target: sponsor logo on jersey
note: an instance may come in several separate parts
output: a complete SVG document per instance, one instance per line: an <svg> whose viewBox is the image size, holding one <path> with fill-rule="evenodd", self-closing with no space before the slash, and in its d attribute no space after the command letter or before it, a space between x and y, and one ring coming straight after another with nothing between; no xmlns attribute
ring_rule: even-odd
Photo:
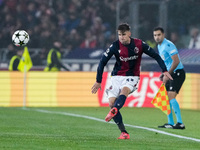
<svg viewBox="0 0 200 150"><path fill-rule="evenodd" d="M123 61L128 62L126 61L134 60L138 58L138 56L134 56L123 58L125 57L120 56L120 60Z"/></svg>

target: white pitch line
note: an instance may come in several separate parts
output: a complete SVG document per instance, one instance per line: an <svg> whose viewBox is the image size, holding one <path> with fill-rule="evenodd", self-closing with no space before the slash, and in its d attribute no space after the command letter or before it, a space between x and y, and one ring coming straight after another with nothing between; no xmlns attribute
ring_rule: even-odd
<svg viewBox="0 0 200 150"><path fill-rule="evenodd" d="M58 114L63 115L76 117L88 119L97 121L102 122L106 123L105 122L105 120L89 116L76 114L64 112L58 112L45 110L39 109L33 109L23 108L23 110L31 110L44 113L53 114ZM138 126L127 124L124 125L130 127L135 128L142 129L154 132L157 132L158 133L167 135L179 138L190 140L198 142L200 142L200 139L193 138L179 135L174 134L163 131L161 131L159 130L146 127ZM108 123L115 124L114 122L110 122Z"/></svg>

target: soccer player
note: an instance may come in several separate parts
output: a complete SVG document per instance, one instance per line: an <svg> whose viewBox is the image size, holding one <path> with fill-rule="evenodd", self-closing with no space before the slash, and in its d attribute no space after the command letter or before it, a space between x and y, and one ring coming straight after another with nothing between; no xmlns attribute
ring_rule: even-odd
<svg viewBox="0 0 200 150"><path fill-rule="evenodd" d="M181 114L178 102L177 103L176 97L180 90L183 83L185 79L185 72L183 68L184 68L180 60L180 59L177 48L176 47L173 43L165 38L164 29L160 27L156 27L153 32L154 39L158 45L158 50L161 57L165 63L166 66L168 71L171 75L173 78L173 80L168 80L165 85L168 93L168 96L170 101L170 105L171 111L173 107L173 109L175 113L177 121L177 122L175 125L174 123L172 111L171 112L167 117L168 117L168 123L165 124L161 126L157 126L160 128L164 128L181 129L185 129L185 126L182 121ZM161 73L160 79L163 80L163 76Z"/></svg>
<svg viewBox="0 0 200 150"><path fill-rule="evenodd" d="M111 74L112 74L111 80L112 84L108 91L109 105L111 109L108 114L105 118L105 121L108 122L112 119L114 120L121 132L119 139L129 139L130 137L126 130L122 120L122 116L119 110L122 108L125 102L128 95L133 92L137 89L137 85L139 81L140 71L140 65L143 52L144 53L155 59L158 63L162 70L164 78L168 78L172 79L171 75L167 71L167 69L163 61L159 55L150 47L141 40L135 38L131 38L130 26L124 22L123 24L119 25L117 30L119 39L117 40L106 50L101 59L98 66L97 71L96 81L93 86L91 90L92 93L95 94L101 86L102 78L103 71L105 66L112 56L114 55L116 59L115 65Z"/></svg>

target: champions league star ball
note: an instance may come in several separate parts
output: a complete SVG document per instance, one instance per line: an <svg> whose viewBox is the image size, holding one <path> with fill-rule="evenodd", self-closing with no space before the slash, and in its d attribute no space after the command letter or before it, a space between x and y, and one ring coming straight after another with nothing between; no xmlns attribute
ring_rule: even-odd
<svg viewBox="0 0 200 150"><path fill-rule="evenodd" d="M14 45L19 46L25 46L29 41L29 36L27 32L23 30L19 30L15 31L12 37L12 42L13 40Z"/></svg>

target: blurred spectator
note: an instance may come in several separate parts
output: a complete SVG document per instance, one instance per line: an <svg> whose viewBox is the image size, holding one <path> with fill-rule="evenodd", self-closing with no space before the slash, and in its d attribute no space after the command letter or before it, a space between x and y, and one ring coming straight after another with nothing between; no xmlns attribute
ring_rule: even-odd
<svg viewBox="0 0 200 150"><path fill-rule="evenodd" d="M9 44L7 50L8 48L7 56L6 56L9 61L16 53L16 52L15 48L13 44Z"/></svg>
<svg viewBox="0 0 200 150"><path fill-rule="evenodd" d="M81 43L80 48L95 48L97 44L96 36L91 33L91 31L85 31L85 40Z"/></svg>
<svg viewBox="0 0 200 150"><path fill-rule="evenodd" d="M178 33L176 32L171 32L170 35L170 39L176 46L178 50L184 48L185 48L185 47L180 38L179 37Z"/></svg>
<svg viewBox="0 0 200 150"><path fill-rule="evenodd" d="M76 29L73 29L73 31L72 29L69 35L69 37L68 35L65 41L66 42L66 46L65 46L69 52L69 50L72 50L76 48L81 44L81 40L82 40Z"/></svg>
<svg viewBox="0 0 200 150"><path fill-rule="evenodd" d="M55 38L60 41L65 42L62 40L70 40L63 46L69 50L72 50L80 47L81 39L87 39L83 42L81 47L95 48L96 46L104 48L105 44L110 37L115 27L115 21L112 19L115 18L116 10L116 0L105 0L101 1L85 0L68 0L70 1L62 0L53 1L45 0L42 1L38 0L25 0L21 1L9 0L5 0L1 2L0 17L1 25L0 23L0 28L2 32L0 34L0 42L1 40L0 48L6 48L10 44L12 35L16 30L21 29L26 30L29 34L30 38L29 45L28 43L29 48L42 48L49 49L52 42Z"/></svg>
<svg viewBox="0 0 200 150"><path fill-rule="evenodd" d="M200 38L199 29L195 27L196 28L192 28L190 34L191 37L188 48L191 49L199 49L200 51Z"/></svg>
<svg viewBox="0 0 200 150"><path fill-rule="evenodd" d="M77 31L79 34L83 34L85 30L88 30L89 28L89 22L85 19L87 18L81 18L79 26L77 27Z"/></svg>
<svg viewBox="0 0 200 150"><path fill-rule="evenodd" d="M102 23L102 19L100 17L96 17L93 19L93 23L91 27L91 30L94 35L98 37L100 34L104 33L106 28Z"/></svg>
<svg viewBox="0 0 200 150"><path fill-rule="evenodd" d="M53 46L53 47L49 52L47 58L47 67L45 67L44 71L51 71L55 72L56 71L60 71L61 69L62 68L63 68L68 71L70 70L62 64L61 59L61 51L60 53L62 46L62 42L58 41L54 41Z"/></svg>
<svg viewBox="0 0 200 150"><path fill-rule="evenodd" d="M110 47L111 44L109 43L113 43L116 39L116 33L112 33L114 34L111 34L109 38L107 38L105 45L106 48Z"/></svg>
<svg viewBox="0 0 200 150"><path fill-rule="evenodd" d="M17 50L16 55L13 56L10 61L8 70L11 71L18 71L18 66L23 53L24 48L22 47L17 47L16 50L16 52Z"/></svg>
<svg viewBox="0 0 200 150"><path fill-rule="evenodd" d="M151 48L155 49L156 48L156 44L154 40L152 38L151 40L147 40L146 42Z"/></svg>
<svg viewBox="0 0 200 150"><path fill-rule="evenodd" d="M8 51L4 52L6 59L10 60L15 54L15 50L12 41L12 34L17 30L21 29L26 30L29 34L30 40L27 46L31 49L37 49L33 51L32 50L31 54L33 65L43 65L49 51L52 47L54 41L56 40L62 42L61 55L65 58L69 52L75 49L79 48L99 48L104 49L108 47L110 43L114 41L116 36L115 28L116 22L115 23L116 13L116 0L104 0L100 1L88 0L68 0L70 1L62 0L41 0L2 0L0 4L0 31L0 48L7 48Z"/></svg>
<svg viewBox="0 0 200 150"><path fill-rule="evenodd" d="M106 42L104 34L101 34L97 36L97 43L96 47L101 48L105 47L106 46Z"/></svg>
<svg viewBox="0 0 200 150"><path fill-rule="evenodd" d="M67 18L66 23L66 29L69 33L72 29L76 29L78 26L80 22L80 20L77 15L76 13L70 13L69 16L69 18Z"/></svg>

